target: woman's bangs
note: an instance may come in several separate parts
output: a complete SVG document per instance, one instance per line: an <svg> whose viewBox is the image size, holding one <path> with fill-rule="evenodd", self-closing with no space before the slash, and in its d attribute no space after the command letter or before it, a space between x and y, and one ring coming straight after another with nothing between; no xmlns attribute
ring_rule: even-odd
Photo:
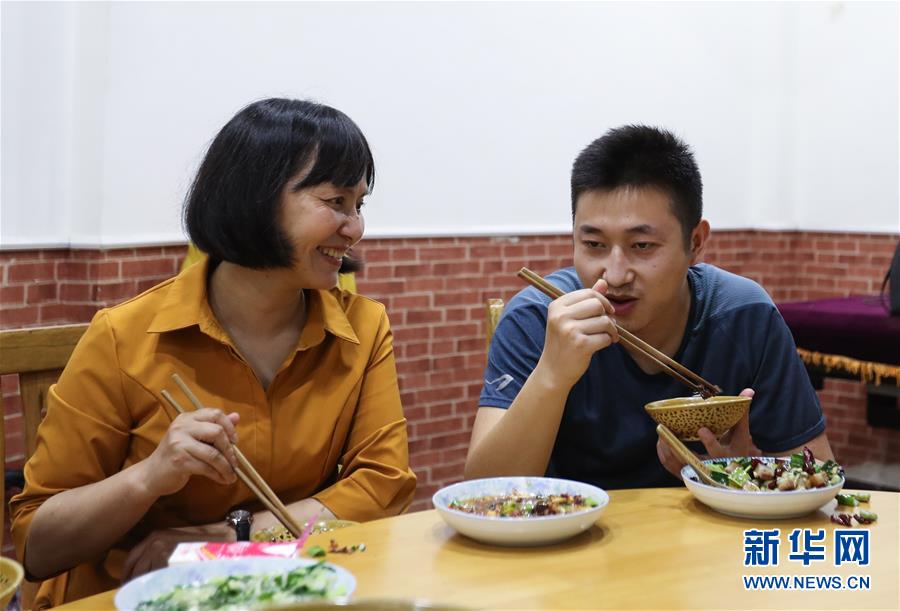
<svg viewBox="0 0 900 611"><path fill-rule="evenodd" d="M325 126L319 131L313 167L308 175L302 182L302 186L309 186L329 182L339 187L352 187L364 179L370 191L374 183L374 163L368 144L360 130L345 117L339 117L333 124Z"/></svg>

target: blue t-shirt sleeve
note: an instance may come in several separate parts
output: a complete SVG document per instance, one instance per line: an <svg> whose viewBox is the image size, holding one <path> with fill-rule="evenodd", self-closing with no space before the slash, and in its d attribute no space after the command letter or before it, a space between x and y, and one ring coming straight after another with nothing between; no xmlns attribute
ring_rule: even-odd
<svg viewBox="0 0 900 611"><path fill-rule="evenodd" d="M511 404L534 369L542 353L545 335L546 306L539 303L518 303L514 300L509 305L509 310L505 312L499 322L491 341L480 399L479 406L508 408Z"/></svg>
<svg viewBox="0 0 900 611"><path fill-rule="evenodd" d="M775 453L798 447L825 431L825 420L817 397L804 366L798 355L790 331L776 308L771 305L766 327L758 331L764 334L763 351L752 384L755 393L750 410L750 421L751 435L756 445L765 453Z"/></svg>

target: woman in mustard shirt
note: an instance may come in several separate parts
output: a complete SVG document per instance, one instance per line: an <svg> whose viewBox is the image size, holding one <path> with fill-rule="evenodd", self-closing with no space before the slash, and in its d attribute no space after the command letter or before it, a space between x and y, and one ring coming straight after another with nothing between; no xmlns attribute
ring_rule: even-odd
<svg viewBox="0 0 900 611"><path fill-rule="evenodd" d="M234 474L235 458L228 442L235 443L301 522L317 515L364 521L401 513L412 501L416 480L408 465L406 423L400 403L389 323L382 304L336 288L338 272L348 267L350 249L364 234L361 207L374 182L373 158L364 135L346 115L322 104L271 98L247 106L228 122L211 144L186 200L185 221L191 240L209 256L175 277L122 304L98 312L49 396L47 414L38 431L37 450L25 466L26 487L11 503L16 550L32 579L44 579L36 605L58 604L119 586L120 581L163 565L177 541L233 539L223 517L236 506L256 510L254 529L276 524ZM179 415L161 398L164 388L180 396L171 374L182 376L207 408Z"/></svg>

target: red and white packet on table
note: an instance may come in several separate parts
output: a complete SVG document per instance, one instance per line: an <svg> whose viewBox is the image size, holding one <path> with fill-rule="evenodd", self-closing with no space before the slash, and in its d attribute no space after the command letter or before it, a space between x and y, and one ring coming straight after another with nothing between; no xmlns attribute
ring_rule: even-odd
<svg viewBox="0 0 900 611"><path fill-rule="evenodd" d="M299 557L301 548L297 541L279 542L244 542L195 542L179 543L168 559L169 565L199 562L218 559L252 557L279 557L284 558Z"/></svg>

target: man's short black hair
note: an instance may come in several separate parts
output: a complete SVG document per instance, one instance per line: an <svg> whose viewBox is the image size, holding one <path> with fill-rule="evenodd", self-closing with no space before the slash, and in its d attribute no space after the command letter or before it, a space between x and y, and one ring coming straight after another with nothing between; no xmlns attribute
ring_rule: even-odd
<svg viewBox="0 0 900 611"><path fill-rule="evenodd" d="M692 229L702 220L702 180L692 152L686 144L670 132L659 128L641 125L628 125L612 129L583 149L573 164L571 183L572 214L574 219L579 196L588 191L612 191L622 187L653 187L667 194L670 198L673 213L681 224L685 243L689 246Z"/></svg>
<svg viewBox="0 0 900 611"><path fill-rule="evenodd" d="M354 186L364 179L370 191L374 183L374 162L368 143L358 126L342 112L328 106L308 101L272 98L252 103L240 111L225 125L212 142L202 162L185 201L184 220L190 239L214 261L226 261L242 266L259 269L289 267L294 259L293 249L279 222L280 193L288 180L304 167L311 168L297 189L329 182L340 187ZM340 271L354 271L356 261L346 258Z"/></svg>

